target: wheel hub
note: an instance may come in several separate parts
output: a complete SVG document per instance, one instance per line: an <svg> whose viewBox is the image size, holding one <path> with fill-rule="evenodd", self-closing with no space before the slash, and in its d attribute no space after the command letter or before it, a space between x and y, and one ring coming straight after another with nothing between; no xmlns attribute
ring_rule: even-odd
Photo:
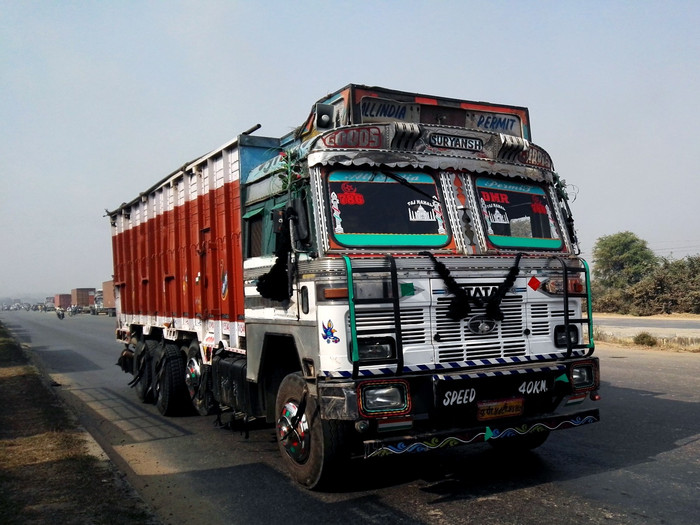
<svg viewBox="0 0 700 525"><path fill-rule="evenodd" d="M193 357L188 360L185 378L185 382L191 398L193 398L197 395L201 381L201 369L199 361Z"/></svg>
<svg viewBox="0 0 700 525"><path fill-rule="evenodd" d="M309 458L310 442L310 434L305 414L294 424L298 410L298 405L290 400L284 407L277 421L277 428L278 438L284 449L291 459L298 463L303 463Z"/></svg>

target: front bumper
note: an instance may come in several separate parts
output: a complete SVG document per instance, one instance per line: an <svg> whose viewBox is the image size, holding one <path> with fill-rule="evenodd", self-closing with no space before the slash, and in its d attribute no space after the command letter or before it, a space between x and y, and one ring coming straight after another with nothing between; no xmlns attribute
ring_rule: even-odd
<svg viewBox="0 0 700 525"><path fill-rule="evenodd" d="M569 414L519 419L511 422L505 421L497 421L494 425L484 426L467 429L452 429L436 432L420 433L396 436L390 436L380 439L371 439L363 441L364 451L364 458L386 456L400 454L421 452L518 436L522 436L536 432L561 430L582 426L600 421L599 409L590 409Z"/></svg>

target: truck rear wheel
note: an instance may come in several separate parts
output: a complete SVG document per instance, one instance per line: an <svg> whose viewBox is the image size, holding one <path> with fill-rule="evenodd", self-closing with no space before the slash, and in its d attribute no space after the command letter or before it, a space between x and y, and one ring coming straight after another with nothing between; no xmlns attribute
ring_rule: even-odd
<svg viewBox="0 0 700 525"><path fill-rule="evenodd" d="M134 360L133 359L134 368L133 373L135 377L141 373L141 377L134 386L138 399L145 403L151 403L153 400L152 377L152 366L151 361L153 354L153 350L157 345L157 341L140 339L135 343Z"/></svg>
<svg viewBox="0 0 700 525"><path fill-rule="evenodd" d="M306 382L299 372L285 376L279 388L276 403L276 412L277 416L276 429L278 445L286 467L295 481L311 489L319 489L329 485L329 479L339 465L348 459L344 452L344 448L347 437L347 429L339 422L323 420L320 416L320 412L316 398L309 394Z"/></svg>
<svg viewBox="0 0 700 525"><path fill-rule="evenodd" d="M186 393L187 391L185 381L185 362L181 353L177 345L165 342L161 362L155 375L154 393L156 406L161 414L167 416L177 415L183 412L187 398Z"/></svg>

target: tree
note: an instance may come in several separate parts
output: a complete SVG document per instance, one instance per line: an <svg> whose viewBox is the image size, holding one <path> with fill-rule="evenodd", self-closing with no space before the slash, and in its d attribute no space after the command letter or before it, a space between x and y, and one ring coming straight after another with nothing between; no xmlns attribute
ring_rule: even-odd
<svg viewBox="0 0 700 525"><path fill-rule="evenodd" d="M632 232L626 231L599 238L593 248L593 275L601 291L624 290L636 284L649 274L659 265L659 261L651 249L647 247L647 242L641 239Z"/></svg>
<svg viewBox="0 0 700 525"><path fill-rule="evenodd" d="M599 312L610 312L637 315L647 315L678 312L689 313L700 313L700 255L692 256L677 260L656 257L644 241L629 231L599 238L594 246L593 253L593 280L592 284L593 308Z"/></svg>
<svg viewBox="0 0 700 525"><path fill-rule="evenodd" d="M659 266L641 281L629 289L629 302L634 312L640 315L649 315L661 313L683 312L688 313L700 313L700 255L679 260L662 260Z"/></svg>

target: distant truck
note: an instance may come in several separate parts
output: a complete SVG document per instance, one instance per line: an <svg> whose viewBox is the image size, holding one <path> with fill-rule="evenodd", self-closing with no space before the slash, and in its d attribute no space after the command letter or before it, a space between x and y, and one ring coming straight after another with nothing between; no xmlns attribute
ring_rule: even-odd
<svg viewBox="0 0 700 525"><path fill-rule="evenodd" d="M71 302L72 298L71 294L56 294L54 297L54 305L56 308L67 309L71 306Z"/></svg>
<svg viewBox="0 0 700 525"><path fill-rule="evenodd" d="M532 142L529 113L524 107L467 101L351 84L319 100L301 126L281 138L253 136L254 127L219 148L178 168L108 214L112 231L118 338L125 346L119 361L141 400L155 403L164 416L194 410L201 414L226 413L243 423L259 417L274 425L282 460L295 481L316 489L344 475L347 460L404 454L484 441L502 449L524 450L540 446L552 432L599 422L599 365L594 353L588 265L580 256L565 187L546 151Z"/></svg>
<svg viewBox="0 0 700 525"><path fill-rule="evenodd" d="M91 306L94 306L95 293L96 289L94 288L77 288L71 290L71 306L78 307L87 311Z"/></svg>
<svg viewBox="0 0 700 525"><path fill-rule="evenodd" d="M102 283L102 302L100 310L98 313L103 313L111 317L116 317L116 305L114 289L114 280L109 280Z"/></svg>

